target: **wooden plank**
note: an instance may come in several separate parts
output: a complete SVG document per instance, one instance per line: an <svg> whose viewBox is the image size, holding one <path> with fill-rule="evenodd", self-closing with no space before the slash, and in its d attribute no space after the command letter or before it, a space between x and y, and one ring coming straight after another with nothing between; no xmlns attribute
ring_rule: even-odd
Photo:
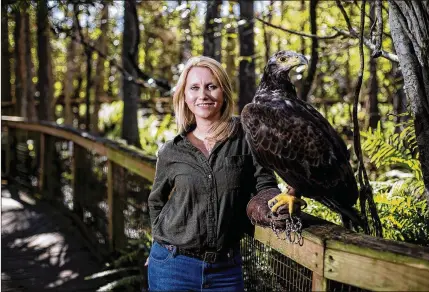
<svg viewBox="0 0 429 292"><path fill-rule="evenodd" d="M421 269L370 257L355 254L344 251L332 249L325 250L325 260L324 277L343 283L366 289L380 291L427 291L429 286L429 271L426 269Z"/></svg>
<svg viewBox="0 0 429 292"><path fill-rule="evenodd" d="M95 138L87 133L82 133L83 137L77 134L63 129L56 128L52 126L37 124L29 124L25 123L25 120L19 119L7 118L2 117L2 121L8 126L25 130L38 132L57 137L67 140L72 141L76 144L81 146L102 156L106 156L114 162L130 171L151 181L153 181L155 174L155 159L146 157L147 161L144 160L145 158L143 154L136 155L136 149L132 153L129 149L123 150L112 142L112 145L105 145L99 141L95 140L91 140Z"/></svg>
<svg viewBox="0 0 429 292"><path fill-rule="evenodd" d="M113 210L114 206L113 197L113 163L110 159L107 162L107 190L108 194L107 199L109 211L108 216L108 227L109 245L111 250L113 250L114 246L113 241L114 236L113 225Z"/></svg>
<svg viewBox="0 0 429 292"><path fill-rule="evenodd" d="M323 264L324 256L323 245L321 245L304 236L303 246L301 246L298 244L290 244L283 240L277 238L276 234L271 230L267 228L256 226L255 231L254 238L263 243L271 247L300 264L306 267L319 275L323 275Z"/></svg>
<svg viewBox="0 0 429 292"><path fill-rule="evenodd" d="M126 193L126 184L125 171L123 167L119 166L112 162L108 160L108 187L109 225L109 236L110 246L112 250L118 250L124 248L126 243L126 239L124 231L125 218L123 212L125 207Z"/></svg>
<svg viewBox="0 0 429 292"><path fill-rule="evenodd" d="M46 144L45 138L45 134L41 133L40 134L40 140L39 159L40 166L39 169L39 173L38 188L40 193L44 192L43 191L44 183L45 161L45 142Z"/></svg>
<svg viewBox="0 0 429 292"><path fill-rule="evenodd" d="M113 149L108 149L107 154L108 159L123 167L132 172L153 182L155 175L155 169L154 165L150 164L150 163L139 160L135 157L131 157L131 156L124 153L119 150Z"/></svg>
<svg viewBox="0 0 429 292"><path fill-rule="evenodd" d="M32 131L39 132L60 138L71 141L87 149L88 150L93 151L100 155L105 156L107 151L106 146L97 141L93 141L87 138L83 137L71 132L65 130L38 124L30 124L20 123L12 122L14 123L9 123L9 125L19 129L23 129L28 131Z"/></svg>
<svg viewBox="0 0 429 292"><path fill-rule="evenodd" d="M327 291L327 279L320 275L314 272L312 274L312 286L311 290L314 291Z"/></svg>
<svg viewBox="0 0 429 292"><path fill-rule="evenodd" d="M327 248L333 249L364 256L370 258L396 263L429 271L429 259L428 261L429 248L396 241L383 239L356 233L351 234L344 234L334 240L329 240L326 242Z"/></svg>

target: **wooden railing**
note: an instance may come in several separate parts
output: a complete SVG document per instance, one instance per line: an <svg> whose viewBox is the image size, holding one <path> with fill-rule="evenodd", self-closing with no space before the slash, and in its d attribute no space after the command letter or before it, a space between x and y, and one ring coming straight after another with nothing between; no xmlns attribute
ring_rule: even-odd
<svg viewBox="0 0 429 292"><path fill-rule="evenodd" d="M341 284L344 289L354 290L357 288L378 291L429 291L429 248L354 233L336 225L325 222L304 213L303 220L307 226L303 231L303 245L289 244L279 239L271 230L256 227L253 239L278 252L299 265L311 271L311 281L310 286L303 286L302 290L325 291L333 290L335 285ZM77 130L48 123L28 123L23 119L11 117L2 117L2 133L7 133L6 156L6 172L11 171L11 159L14 150L12 140L16 138L16 129L35 133L40 136L39 190L44 196L51 197L55 194L45 194L55 188L49 187L50 181L48 172L53 159L48 149L53 137L60 138L93 153L107 158L108 229L110 247L114 249L122 247L126 244L123 219L124 207L117 203L118 196L123 196L122 191L115 187L115 176L122 175L120 169L124 169L150 181L154 179L154 172L155 158L146 156L136 150L109 140L92 136L86 133ZM79 160L83 159L79 147L73 147L72 172L73 190L79 189L76 172L79 172ZM272 264L269 268L275 273L282 273L286 275L282 267L274 267ZM244 269L257 269L250 265ZM76 192L72 196L79 196Z"/></svg>

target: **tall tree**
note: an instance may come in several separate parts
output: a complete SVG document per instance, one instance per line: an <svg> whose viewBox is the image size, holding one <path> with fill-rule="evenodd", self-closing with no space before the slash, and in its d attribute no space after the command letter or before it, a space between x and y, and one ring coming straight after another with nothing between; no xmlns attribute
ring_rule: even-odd
<svg viewBox="0 0 429 292"><path fill-rule="evenodd" d="M237 89L237 67L236 62L237 56L236 52L237 42L237 29L236 25L237 21L233 10L234 3L229 0L228 5L229 5L228 10L229 11L228 16L229 20L225 27L226 27L227 38L226 47L226 71L231 80L233 92L235 93Z"/></svg>
<svg viewBox="0 0 429 292"><path fill-rule="evenodd" d="M40 101L38 109L39 119L42 120L52 121L54 119L52 103L53 105L53 81L52 66L50 42L50 29L48 17L48 9L47 0L39 0L37 3L37 53L39 62L38 71L38 78L37 89Z"/></svg>
<svg viewBox="0 0 429 292"><path fill-rule="evenodd" d="M389 20L392 37L398 57L404 79L404 88L409 101L411 105L411 110L414 116L416 136L420 154L419 157L421 164L426 196L429 204L429 45L429 2L417 0L404 1L400 0L389 0Z"/></svg>
<svg viewBox="0 0 429 292"><path fill-rule="evenodd" d="M8 102L12 102L11 84L10 79L11 81L11 72L10 59L9 46L10 48L9 39L8 18L7 3L5 0L1 2L1 49L2 53L1 80L1 91L2 101ZM2 108L2 114L10 114L12 113L8 107L4 112Z"/></svg>
<svg viewBox="0 0 429 292"><path fill-rule="evenodd" d="M95 93L94 102L94 108L93 113L91 119L92 126L92 130L94 133L98 133L98 116L100 108L101 101L101 97L105 96L106 92L105 93L104 87L106 79L106 73L104 64L105 60L99 54L98 56L96 70L96 74L94 78ZM98 40L98 49L102 54L107 55L107 49L108 51L107 42L107 36L109 25L108 27L109 9L107 1L103 7L102 12L100 28L101 32L100 36Z"/></svg>
<svg viewBox="0 0 429 292"><path fill-rule="evenodd" d="M26 73L25 80L26 85L25 86L25 96L27 107L26 111L28 120L33 121L37 120L37 116L35 103L34 96L35 91L33 81L34 63L33 65L31 54L31 37L30 22L29 7L25 7L23 12L24 26L24 37L25 49L24 47Z"/></svg>
<svg viewBox="0 0 429 292"><path fill-rule="evenodd" d="M269 58L270 58L271 54L270 50L272 33L268 30L265 24L263 24L264 39L265 51L265 62L268 62ZM269 5L268 7L268 11L266 16L265 19L268 23L271 23L272 19L272 14L274 7L274 1L271 0Z"/></svg>
<svg viewBox="0 0 429 292"><path fill-rule="evenodd" d="M369 63L369 69L370 75L369 82L369 90L368 97L369 105L368 109L369 115L369 127L376 129L377 125L380 120L380 113L378 107L378 96L379 88L377 76L377 58L370 58ZM374 12L376 11L374 2L372 2L370 14L372 21L372 25L374 25L376 13Z"/></svg>
<svg viewBox="0 0 429 292"><path fill-rule="evenodd" d="M139 95L139 88L132 80L136 78L137 74L132 62L137 62L138 58L138 39L139 37L138 22L135 0L124 0L124 24L122 57L123 67L129 74L123 74L122 82L123 90L122 88L124 107L122 125L122 132L121 137L126 140L128 144L140 147L137 115Z"/></svg>
<svg viewBox="0 0 429 292"><path fill-rule="evenodd" d="M27 71L25 59L25 38L24 34L25 24L25 15L22 12L21 4L15 11L15 30L14 34L15 48L15 114L23 117L27 117L27 110L26 89Z"/></svg>
<svg viewBox="0 0 429 292"><path fill-rule="evenodd" d="M308 96L311 90L312 85L315 78L317 65L319 57L318 48L319 48L318 39L316 38L312 38L311 53L310 62L308 72L304 80L301 93L300 98L306 101L308 100ZM317 5L319 0L310 0L309 10L310 18L310 27L312 35L317 35L317 18L316 11Z"/></svg>
<svg viewBox="0 0 429 292"><path fill-rule="evenodd" d="M67 62L67 70L65 75L64 86L63 85L64 91L63 90L64 97L64 110L65 124L72 126L73 124L72 98L73 96L74 82L76 74L77 64L77 40L79 36L77 28L76 19L72 9L68 10L68 16L73 19L72 22L71 35L70 42L68 47Z"/></svg>
<svg viewBox="0 0 429 292"><path fill-rule="evenodd" d="M191 25L191 11L190 7L189 0L186 0L183 6L181 0L179 0L178 3L180 7L182 7L181 12L181 20L180 24L181 36L179 53L180 59L180 63L184 64L192 55L192 48L191 37L192 33L190 23Z"/></svg>
<svg viewBox="0 0 429 292"><path fill-rule="evenodd" d="M221 25L218 21L220 18L220 9L222 4L222 0L213 0L211 1L207 1L207 9L205 21L204 43L203 46L204 48L203 55L213 58L219 62L221 62Z"/></svg>
<svg viewBox="0 0 429 292"><path fill-rule="evenodd" d="M256 83L255 72L255 63L254 59L255 55L254 38L254 24L253 20L254 16L254 5L253 1L241 0L239 1L240 9L240 16L242 24L239 27L240 53L239 78L239 97L238 104L240 113L246 104L252 101L254 95L256 90L255 81Z"/></svg>

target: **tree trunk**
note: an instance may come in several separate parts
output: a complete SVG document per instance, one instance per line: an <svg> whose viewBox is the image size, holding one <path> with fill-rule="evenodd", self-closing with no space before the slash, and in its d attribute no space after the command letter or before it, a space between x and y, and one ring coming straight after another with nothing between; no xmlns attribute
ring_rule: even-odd
<svg viewBox="0 0 429 292"><path fill-rule="evenodd" d="M254 24L253 20L254 14L254 5L253 1L239 0L240 10L240 18L246 22L239 26L240 54L239 81L240 82L239 89L239 97L238 104L240 113L246 104L251 102L254 96L256 90L255 81L255 67L254 56L255 52L254 43Z"/></svg>
<svg viewBox="0 0 429 292"><path fill-rule="evenodd" d="M1 75L1 93L2 101L7 102L12 102L11 85L11 68L10 64L9 41L8 16L7 7L7 2L2 0L1 7L1 36L2 34L1 41L2 58ZM8 108L2 110L2 114L9 115L13 114L9 106Z"/></svg>
<svg viewBox="0 0 429 292"><path fill-rule="evenodd" d="M92 79L91 74L92 76L92 57L93 53L92 49L88 46L85 47L86 63L86 77L85 100L85 109L86 107L85 116L85 130L89 132L91 132L92 131L91 126L91 117L90 113L91 107L91 99L90 95L91 93ZM86 34L87 42L90 42L89 27L89 20L88 20L90 15L89 10L87 10L86 21Z"/></svg>
<svg viewBox="0 0 429 292"><path fill-rule="evenodd" d="M122 125L122 131L121 138L125 139L128 144L140 147L137 113L138 107L137 102L139 98L139 89L136 84L129 80L129 77L136 78L137 74L132 64L130 58L134 58L136 63L138 59L138 50L134 52L135 44L137 39L138 29L138 25L135 11L136 7L135 0L126 0L124 3L124 21L123 44L122 61L123 59L123 68L132 75L131 76L123 75L122 79L123 81L123 97L124 107Z"/></svg>
<svg viewBox="0 0 429 292"><path fill-rule="evenodd" d="M270 48L272 33L267 30L267 27L264 23L263 25L264 40L265 50L265 62L268 63L268 61L271 56ZM268 13L265 20L269 23L271 23L272 19L272 13L273 9L274 1L270 1L270 3L268 7Z"/></svg>
<svg viewBox="0 0 429 292"><path fill-rule="evenodd" d="M285 1L279 1L280 17L280 24L282 24L284 19ZM280 37L278 38L277 47L277 51L283 50L282 37Z"/></svg>
<svg viewBox="0 0 429 292"><path fill-rule="evenodd" d="M233 10L233 4L230 0L228 3L229 7L229 11L228 15L229 19L226 29L227 28L226 59L226 71L231 80L233 93L237 93L237 68L236 61L237 57L236 54L237 38L237 34L236 27L231 24L236 24L235 16Z"/></svg>
<svg viewBox="0 0 429 292"><path fill-rule="evenodd" d="M369 61L369 69L370 75L369 82L369 90L368 97L369 105L368 109L369 115L369 127L376 129L377 125L380 120L380 113L378 107L378 95L379 89L377 75L377 58L371 57ZM371 3L371 8L370 15L373 20L371 25L374 25L376 15L375 14L375 7L374 3Z"/></svg>
<svg viewBox="0 0 429 292"><path fill-rule="evenodd" d="M318 60L319 59L318 48L319 47L317 38L312 38L311 52L311 56L310 61L308 72L305 79L303 83L302 89L300 97L303 100L307 101L309 93L310 93L314 78L315 78ZM310 0L309 10L310 18L311 34L316 35L317 33L317 21L316 8L319 0Z"/></svg>
<svg viewBox="0 0 429 292"><path fill-rule="evenodd" d="M395 63L392 63L392 71L391 75L394 81L393 84L394 84L393 101L392 100L394 112L396 116L395 118L395 122L397 125L395 128L395 133L399 133L404 130L404 126L402 123L408 120L409 116L404 113L408 113L407 104L407 98L404 91L404 82L402 74L399 68L399 64Z"/></svg>
<svg viewBox="0 0 429 292"><path fill-rule="evenodd" d="M50 31L48 17L48 13L47 0L39 0L37 6L37 53L39 61L38 74L38 81L37 88L39 99L40 100L38 110L39 116L39 120L54 121L53 108L53 86L52 65L50 43L50 39L49 35Z"/></svg>
<svg viewBox="0 0 429 292"><path fill-rule="evenodd" d="M73 126L73 122L72 99L74 91L73 92L74 86L74 82L76 73L77 55L77 41L73 39L73 37L79 38L79 35L77 30L77 26L73 10L69 11L69 17L73 18L72 27L72 37L70 39L70 43L68 47L67 64L67 71L65 75L64 86L63 85L64 91L64 112L65 124L68 125Z"/></svg>
<svg viewBox="0 0 429 292"><path fill-rule="evenodd" d="M377 61L376 59L371 57L369 63L370 61L369 68L370 73L369 86L369 92L368 96L369 102L369 109L368 107L369 115L369 127L370 127L374 129L378 126L377 125L380 120L380 113L378 107L378 93L379 89L377 77Z"/></svg>
<svg viewBox="0 0 429 292"><path fill-rule="evenodd" d="M186 1L186 7L183 8L181 12L181 17L182 19L180 24L181 28L180 55L180 63L185 64L187 61L192 55L192 45L191 40L192 38L190 22L191 24L191 11L189 1ZM182 1L178 1L180 6Z"/></svg>
<svg viewBox="0 0 429 292"><path fill-rule="evenodd" d="M205 23L204 42L203 46L204 48L203 55L210 57L221 63L221 25L216 20L220 19L220 8L222 4L222 0L214 0L212 1L207 1L207 9Z"/></svg>
<svg viewBox="0 0 429 292"><path fill-rule="evenodd" d="M98 56L96 70L96 75L94 78L95 93L94 102L94 107L93 114L91 119L92 125L92 130L95 134L99 132L98 125L98 115L100 108L100 98L106 95L104 88L106 77L106 73L104 64L105 60L99 54ZM109 11L108 4L104 2L104 6L102 10L101 24L100 26L101 34L98 40L98 48L101 53L108 56L107 50L108 50L107 44L107 40Z"/></svg>
<svg viewBox="0 0 429 292"><path fill-rule="evenodd" d="M392 37L398 57L404 79L404 88L409 101L411 105L411 110L415 119L415 126L417 142L420 154L419 157L421 164L425 189L425 194L429 204L429 45L429 2L416 0L411 1L393 0L389 0L389 20Z"/></svg>
<svg viewBox="0 0 429 292"><path fill-rule="evenodd" d="M25 63L26 71L25 81L26 85L25 86L26 90L25 95L27 106L26 113L27 111L27 117L29 121L37 121L37 116L35 103L34 96L35 91L33 81L32 82L34 67L31 55L31 39L30 22L29 7L26 7L23 12L24 20L24 31L25 53Z"/></svg>
<svg viewBox="0 0 429 292"><path fill-rule="evenodd" d="M25 16L22 12L21 6L15 12L15 59L16 63L15 72L15 113L19 116L23 117L27 117L27 105L26 94L27 90L26 87L27 83L26 81L27 71L25 59L25 38L24 34L25 24Z"/></svg>

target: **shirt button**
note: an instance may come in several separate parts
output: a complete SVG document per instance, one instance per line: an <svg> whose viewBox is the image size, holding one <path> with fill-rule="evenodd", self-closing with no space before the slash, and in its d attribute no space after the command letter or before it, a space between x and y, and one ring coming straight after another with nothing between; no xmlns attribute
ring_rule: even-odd
<svg viewBox="0 0 429 292"><path fill-rule="evenodd" d="M208 178L211 179L212 175L210 174L209 173Z"/></svg>

